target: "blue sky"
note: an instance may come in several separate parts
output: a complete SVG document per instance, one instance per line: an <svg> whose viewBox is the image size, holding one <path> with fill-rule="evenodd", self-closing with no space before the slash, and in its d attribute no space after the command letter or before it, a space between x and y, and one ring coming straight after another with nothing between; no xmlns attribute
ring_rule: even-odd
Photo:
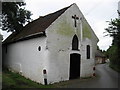
<svg viewBox="0 0 120 90"><path fill-rule="evenodd" d="M36 19L40 16L44 16L45 15L56 11L70 5L74 3L76 3L79 8L83 14L94 31L98 37L99 39L98 45L100 48L100 49L104 50L109 49L107 48L111 45L112 41L112 38L108 37L105 37L105 34L102 33L106 31L103 29L108 27L108 23L105 21L110 21L110 20L118 17L117 13L118 7L118 1L120 0L23 0L25 1L27 5L26 4L26 9L31 11L33 13L32 18L32 19ZM8 34L5 32L1 32L4 36L5 39L9 34Z"/></svg>

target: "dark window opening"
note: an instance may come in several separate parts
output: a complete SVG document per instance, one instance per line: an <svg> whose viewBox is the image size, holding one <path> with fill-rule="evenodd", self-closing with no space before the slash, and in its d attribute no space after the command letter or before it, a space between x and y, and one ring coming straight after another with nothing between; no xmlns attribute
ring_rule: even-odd
<svg viewBox="0 0 120 90"><path fill-rule="evenodd" d="M72 42L72 50L78 50L79 43L77 35L74 35Z"/></svg>
<svg viewBox="0 0 120 90"><path fill-rule="evenodd" d="M39 51L41 51L41 47L39 45L38 50Z"/></svg>
<svg viewBox="0 0 120 90"><path fill-rule="evenodd" d="M90 45L87 45L86 49L87 47L87 59L90 59Z"/></svg>

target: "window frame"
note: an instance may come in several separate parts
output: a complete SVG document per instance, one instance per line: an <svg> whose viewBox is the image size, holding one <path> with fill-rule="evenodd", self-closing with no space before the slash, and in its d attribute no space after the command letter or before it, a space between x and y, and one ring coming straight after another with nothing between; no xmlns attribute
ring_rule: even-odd
<svg viewBox="0 0 120 90"><path fill-rule="evenodd" d="M86 58L89 59L92 57L90 56L91 54L90 50L91 51L90 45L86 45Z"/></svg>
<svg viewBox="0 0 120 90"><path fill-rule="evenodd" d="M76 33L73 37L72 42L72 50L79 50L79 41L77 36Z"/></svg>

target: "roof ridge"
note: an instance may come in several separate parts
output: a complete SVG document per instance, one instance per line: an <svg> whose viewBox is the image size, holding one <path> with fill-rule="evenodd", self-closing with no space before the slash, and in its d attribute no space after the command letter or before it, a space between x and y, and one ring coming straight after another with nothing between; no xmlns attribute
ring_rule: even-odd
<svg viewBox="0 0 120 90"><path fill-rule="evenodd" d="M44 18L42 17L44 17L58 12L64 9L67 9L65 11L69 8L74 4L76 3L74 3L68 6L63 8L51 13L44 15L45 16L39 16L38 20L40 17Z"/></svg>
<svg viewBox="0 0 120 90"><path fill-rule="evenodd" d="M63 10L64 8L65 10L63 13L70 7L74 4L76 3L74 3L68 6L58 10L52 13L47 14L43 16L38 16L40 17L30 22L26 25L25 24L24 28L28 25L32 23L33 23L33 22L46 17L50 15L52 15ZM60 15L61 15L61 14L60 13ZM58 15L58 17L59 17L59 16Z"/></svg>
<svg viewBox="0 0 120 90"><path fill-rule="evenodd" d="M17 41L22 38L22 39L26 37L27 36L32 36L30 35L34 34L45 31L56 19L60 16L69 8L73 5L76 3L74 3L70 5L61 9L56 11L52 13L50 13L44 16L40 16L40 17L36 19L31 22L30 22L26 25L24 26L22 30L18 33L16 34L18 35L14 35L14 34L9 36L5 41L4 39L5 42L3 43L10 43L16 41Z"/></svg>

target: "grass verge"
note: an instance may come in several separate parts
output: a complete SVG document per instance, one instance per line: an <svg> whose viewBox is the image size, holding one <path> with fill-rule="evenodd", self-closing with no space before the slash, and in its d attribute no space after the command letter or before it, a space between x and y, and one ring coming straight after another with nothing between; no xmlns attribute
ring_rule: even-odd
<svg viewBox="0 0 120 90"><path fill-rule="evenodd" d="M2 73L2 88L5 89L19 88L53 88L53 86L51 85L45 85L39 84L30 80L25 78L25 77L22 76L17 73L8 71L9 70L4 70Z"/></svg>
<svg viewBox="0 0 120 90"><path fill-rule="evenodd" d="M111 64L108 66L110 67L114 70L120 73L120 66Z"/></svg>

